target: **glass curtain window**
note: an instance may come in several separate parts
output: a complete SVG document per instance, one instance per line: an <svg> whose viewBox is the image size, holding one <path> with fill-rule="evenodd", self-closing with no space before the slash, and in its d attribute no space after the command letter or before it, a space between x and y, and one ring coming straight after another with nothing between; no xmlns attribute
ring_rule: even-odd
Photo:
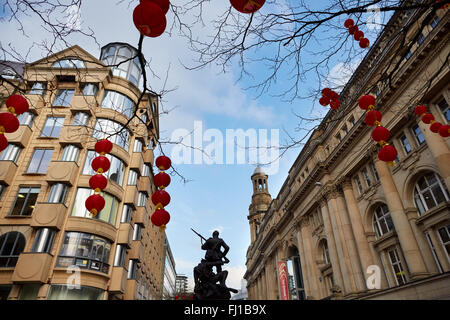
<svg viewBox="0 0 450 320"><path fill-rule="evenodd" d="M86 83L84 86L83 91L83 95L88 96L94 96L96 95L98 91L98 87L97 84L91 83Z"/></svg>
<svg viewBox="0 0 450 320"><path fill-rule="evenodd" d="M442 96L442 99L438 102L438 106L443 115L447 122L450 122L450 108L446 100Z"/></svg>
<svg viewBox="0 0 450 320"><path fill-rule="evenodd" d="M74 89L59 89L57 92L55 99L53 103L53 106L60 106L69 107L74 93Z"/></svg>
<svg viewBox="0 0 450 320"><path fill-rule="evenodd" d="M416 125L412 127L412 130L418 144L421 145L425 142L425 140L420 128L418 125Z"/></svg>
<svg viewBox="0 0 450 320"><path fill-rule="evenodd" d="M106 138L113 143L123 148L128 152L130 140L130 133L128 129L124 128L122 124L111 120L101 118L97 120L93 133L93 137L99 140Z"/></svg>
<svg viewBox="0 0 450 320"><path fill-rule="evenodd" d="M33 153L32 157L27 170L27 173L34 173L45 174L47 170L49 163L50 162L53 150L51 149L35 149Z"/></svg>
<svg viewBox="0 0 450 320"><path fill-rule="evenodd" d="M72 265L105 273L109 273L109 266L108 262L111 248L111 242L108 240L98 236L86 233L74 232L66 232L62 246L57 261L57 266L62 267L68 267Z"/></svg>
<svg viewBox="0 0 450 320"><path fill-rule="evenodd" d="M115 225L119 202L115 197L107 193L103 192L101 194L105 200L105 207L94 217L86 210L85 205L85 201L90 195L94 194L94 190L87 188L78 188L71 214L73 216L95 219L103 221L110 224Z"/></svg>
<svg viewBox="0 0 450 320"><path fill-rule="evenodd" d="M143 150L143 144L141 140L137 139L135 139L133 150L133 152L142 152Z"/></svg>
<svg viewBox="0 0 450 320"><path fill-rule="evenodd" d="M36 233L36 234L31 251L32 252L46 253L50 253L52 249L56 232L57 231L49 228L40 228Z"/></svg>
<svg viewBox="0 0 450 320"><path fill-rule="evenodd" d="M74 117L73 122L72 124L75 125L81 126L85 126L88 124L90 116L87 113L83 112L77 112Z"/></svg>
<svg viewBox="0 0 450 320"><path fill-rule="evenodd" d="M114 258L113 266L118 267L123 267L125 264L126 246L118 244L116 247L116 250Z"/></svg>
<svg viewBox="0 0 450 320"><path fill-rule="evenodd" d="M17 117L19 121L20 125L26 125L30 127L31 129L35 116L35 114L28 111L17 116Z"/></svg>
<svg viewBox="0 0 450 320"><path fill-rule="evenodd" d="M394 229L394 227L390 213L387 206L384 203L376 208L373 219L373 224L376 234L377 237L380 237L385 234Z"/></svg>
<svg viewBox="0 0 450 320"><path fill-rule="evenodd" d="M435 207L441 203L445 202L449 200L449 194L441 177L435 173L428 173L420 178L415 186L414 195L416 205L419 211L419 215Z"/></svg>
<svg viewBox="0 0 450 320"><path fill-rule="evenodd" d="M23 251L25 247L25 243L26 241L24 236L19 232L13 231L0 235L0 267L13 267L17 264L18 257Z"/></svg>
<svg viewBox="0 0 450 320"><path fill-rule="evenodd" d="M119 112L123 114L129 118L134 114L135 107L133 101L125 95L119 92L106 90L105 94L100 107L105 108L112 109Z"/></svg>
<svg viewBox="0 0 450 320"><path fill-rule="evenodd" d="M122 185L124 176L125 166L123 162L118 158L110 154L105 155L110 161L111 165L109 170L103 175L112 181L113 181L119 185ZM82 174L87 175L94 175L95 173L91 166L93 159L99 155L95 151L89 150L86 157L85 163L83 169Z"/></svg>
<svg viewBox="0 0 450 320"><path fill-rule="evenodd" d="M70 145L66 145L68 146L65 146L61 157L61 161L70 161L77 162L80 152L80 148L76 147L78 146Z"/></svg>
<svg viewBox="0 0 450 320"><path fill-rule="evenodd" d="M23 187L18 189L19 190L14 204L11 211L10 216L30 216L35 206L40 190L40 188L27 187Z"/></svg>
<svg viewBox="0 0 450 320"><path fill-rule="evenodd" d="M22 148L17 145L11 143L11 144L8 145L6 149L3 150L0 154L0 160L5 161L11 161L15 163L17 163L18 158L22 149Z"/></svg>
<svg viewBox="0 0 450 320"><path fill-rule="evenodd" d="M59 137L60 131L64 123L64 117L47 117L44 127L41 133L41 137L50 137L55 138Z"/></svg>
<svg viewBox="0 0 450 320"><path fill-rule="evenodd" d="M104 292L102 289L93 287L84 286L80 286L80 289L70 287L66 285L51 285L49 291L47 299L50 300L103 300Z"/></svg>
<svg viewBox="0 0 450 320"><path fill-rule="evenodd" d="M121 221L121 223L129 223L131 222L132 214L132 209L129 205L125 204L124 204L122 212Z"/></svg>
<svg viewBox="0 0 450 320"><path fill-rule="evenodd" d="M447 256L447 258L450 262L450 225L448 225L444 227L439 229L438 231L441 242L441 243L443 246Z"/></svg>
<svg viewBox="0 0 450 320"><path fill-rule="evenodd" d="M34 95L39 95L44 96L46 91L47 83L40 82L36 82L34 83L33 83L32 87L29 93L27 94Z"/></svg>
<svg viewBox="0 0 450 320"><path fill-rule="evenodd" d="M50 203L65 203L66 198L69 188L69 186L65 184L61 183L57 183L53 185L52 185L49 196L48 201Z"/></svg>
<svg viewBox="0 0 450 320"><path fill-rule="evenodd" d="M406 273L403 268L401 261L398 254L397 250L395 248L387 252L389 256L389 257L393 271L394 277L398 286L406 283L407 281L406 277Z"/></svg>
<svg viewBox="0 0 450 320"><path fill-rule="evenodd" d="M138 197L137 207L138 206L145 206L147 198L146 194L143 192L139 192Z"/></svg>
<svg viewBox="0 0 450 320"><path fill-rule="evenodd" d="M138 174L135 170L130 169L128 177L128 183L126 184L131 185L135 185L137 184Z"/></svg>
<svg viewBox="0 0 450 320"><path fill-rule="evenodd" d="M58 68L86 68L84 61L79 59L63 59L58 61L53 64L53 67Z"/></svg>

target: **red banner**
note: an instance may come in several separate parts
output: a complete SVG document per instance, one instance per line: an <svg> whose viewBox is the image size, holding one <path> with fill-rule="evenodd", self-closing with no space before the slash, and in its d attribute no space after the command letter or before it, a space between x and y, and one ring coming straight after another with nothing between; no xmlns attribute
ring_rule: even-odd
<svg viewBox="0 0 450 320"><path fill-rule="evenodd" d="M285 261L280 261L282 262L278 262L278 275L280 283L281 295L281 300L289 300L289 290L288 279L287 266Z"/></svg>

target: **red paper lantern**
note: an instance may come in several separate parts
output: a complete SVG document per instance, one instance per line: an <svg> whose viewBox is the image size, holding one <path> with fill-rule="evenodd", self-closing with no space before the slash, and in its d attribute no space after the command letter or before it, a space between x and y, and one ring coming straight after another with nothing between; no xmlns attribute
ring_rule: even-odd
<svg viewBox="0 0 450 320"><path fill-rule="evenodd" d="M430 131L432 131L434 133L438 133L440 128L443 125L439 122L435 122L431 124L430 127Z"/></svg>
<svg viewBox="0 0 450 320"><path fill-rule="evenodd" d="M439 135L440 135L445 138L445 137L449 137L450 135L450 125L442 125L439 130Z"/></svg>
<svg viewBox="0 0 450 320"><path fill-rule="evenodd" d="M360 108L364 110L368 110L370 106L374 106L375 104L375 97L371 95L364 95L362 96L361 96L358 103Z"/></svg>
<svg viewBox="0 0 450 320"><path fill-rule="evenodd" d="M352 19L347 19L346 21L345 19L344 26L347 28L349 28L354 25L354 20Z"/></svg>
<svg viewBox="0 0 450 320"><path fill-rule="evenodd" d="M162 209L158 209L152 214L151 219L151 221L153 225L158 226L158 227L167 225L167 224L170 220L170 215L166 210Z"/></svg>
<svg viewBox="0 0 450 320"><path fill-rule="evenodd" d="M417 106L414 110L414 113L419 116L421 116L427 112L427 108L423 105L421 105Z"/></svg>
<svg viewBox="0 0 450 320"><path fill-rule="evenodd" d="M238 11L242 13L247 13L245 14L253 13L257 11L264 5L265 1L266 0L230 0L231 5Z"/></svg>
<svg viewBox="0 0 450 320"><path fill-rule="evenodd" d="M103 197L101 195L97 194L93 194L87 198L85 202L85 206L88 211L95 216L96 215L103 209L105 205L105 201Z"/></svg>
<svg viewBox="0 0 450 320"><path fill-rule="evenodd" d="M161 189L166 187L170 184L171 180L170 176L166 173L164 172L160 172L154 176L154 183L157 188L161 188Z"/></svg>
<svg viewBox="0 0 450 320"><path fill-rule="evenodd" d="M148 1L144 1L139 4L133 11L133 21L136 27L140 32L142 34L149 37L155 37L161 34L160 29L161 29L161 25L165 25L166 21L165 15L161 8L155 3Z"/></svg>
<svg viewBox="0 0 450 320"><path fill-rule="evenodd" d="M27 101L23 96L19 95L11 95L6 101L6 105L8 109L11 113L20 114L21 114L29 110L29 105Z"/></svg>
<svg viewBox="0 0 450 320"><path fill-rule="evenodd" d="M167 206L170 202L170 198L171 200L169 193L163 190L157 190L152 196L151 198L154 205L158 207L163 207Z"/></svg>
<svg viewBox="0 0 450 320"><path fill-rule="evenodd" d="M96 141L95 147L95 151L100 154L102 155L110 153L112 151L113 145L109 140L104 139L97 142Z"/></svg>
<svg viewBox="0 0 450 320"><path fill-rule="evenodd" d="M100 191L105 189L107 185L108 182L106 177L100 174L95 174L97 175L94 175L90 178L89 183L90 188L96 191L96 192L100 192Z"/></svg>
<svg viewBox="0 0 450 320"><path fill-rule="evenodd" d="M330 98L333 91L329 88L327 87L323 89L322 92L322 96Z"/></svg>
<svg viewBox="0 0 450 320"><path fill-rule="evenodd" d="M323 106L327 106L330 102L330 99L326 96L324 96L319 99L319 103Z"/></svg>
<svg viewBox="0 0 450 320"><path fill-rule="evenodd" d="M104 156L96 156L98 157L94 158L91 164L91 165L95 172L103 173L104 172L108 171L110 167L110 162L108 158Z"/></svg>
<svg viewBox="0 0 450 320"><path fill-rule="evenodd" d="M377 126L372 132L371 136L373 140L377 142L381 141L385 141L389 139L390 135L390 131L384 127L380 126Z"/></svg>
<svg viewBox="0 0 450 320"><path fill-rule="evenodd" d="M336 100L334 99L330 101L330 105L331 109L339 109L337 108L341 105L340 104L339 100Z"/></svg>
<svg viewBox="0 0 450 320"><path fill-rule="evenodd" d="M354 26L349 27L349 33L350 35L354 35L356 31L357 33L358 29L359 31L358 26L354 25Z"/></svg>
<svg viewBox="0 0 450 320"><path fill-rule="evenodd" d="M152 2L156 4L160 7L164 14L166 14L168 12L170 4L170 1L168 0L140 0L141 4L143 2Z"/></svg>
<svg viewBox="0 0 450 320"><path fill-rule="evenodd" d="M366 48L368 47L370 43L368 39L367 38L363 38L359 40L359 46L362 48Z"/></svg>
<svg viewBox="0 0 450 320"><path fill-rule="evenodd" d="M376 125L376 122L381 122L382 116L381 112L380 112L377 110L370 110L366 115L364 120L367 125L372 126Z"/></svg>
<svg viewBox="0 0 450 320"><path fill-rule="evenodd" d="M0 133L6 132L7 133L11 133L17 131L20 125L18 120L17 117L12 114L8 112L9 113L0 113Z"/></svg>
<svg viewBox="0 0 450 320"><path fill-rule="evenodd" d="M0 134L0 152L4 150L8 147L8 141L6 137L5 138L4 134Z"/></svg>
<svg viewBox="0 0 450 320"><path fill-rule="evenodd" d="M360 41L363 37L364 39L364 32L360 30L356 31L355 31L354 35L354 39L357 41Z"/></svg>
<svg viewBox="0 0 450 320"><path fill-rule="evenodd" d="M155 163L157 167L161 170L168 170L171 166L171 161L169 157L165 156L160 156L156 159Z"/></svg>
<svg viewBox="0 0 450 320"><path fill-rule="evenodd" d="M426 114L422 116L422 121L426 124L430 124L431 121L435 119L434 118L433 114L429 113Z"/></svg>
<svg viewBox="0 0 450 320"><path fill-rule="evenodd" d="M378 154L378 158L382 161L387 162L393 162L397 157L398 153L394 146L390 145L386 145L380 150Z"/></svg>

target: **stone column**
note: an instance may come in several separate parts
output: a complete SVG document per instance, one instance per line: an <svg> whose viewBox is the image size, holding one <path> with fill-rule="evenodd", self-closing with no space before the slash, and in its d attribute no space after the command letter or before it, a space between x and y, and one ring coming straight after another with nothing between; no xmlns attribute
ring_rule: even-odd
<svg viewBox="0 0 450 320"><path fill-rule="evenodd" d="M310 294L311 290L309 280L310 282L310 279L306 261L304 256L306 256L303 244L304 242L303 238L303 234L301 230L301 222L297 222L297 232L298 248L300 257L300 261L302 274L302 280L304 288L305 294L306 296Z"/></svg>
<svg viewBox="0 0 450 320"><path fill-rule="evenodd" d="M431 132L429 128L430 126L426 124L419 120L419 126L423 134L426 141L428 147L435 160L440 172L440 174L445 182L448 190L450 190L450 150L443 137L438 134Z"/></svg>
<svg viewBox="0 0 450 320"><path fill-rule="evenodd" d="M410 278L414 280L422 278L428 275L425 264L413 232L404 211L402 201L396 187L387 163L375 158L374 162L380 178L380 181L392 219L404 256L410 272Z"/></svg>
<svg viewBox="0 0 450 320"><path fill-rule="evenodd" d="M309 218L305 217L307 218L302 219L301 226L302 233L303 237L304 250L305 256L305 262L307 265L307 270L309 279L310 287L310 291L309 296L310 294L311 299L318 299L319 295L319 291L318 278L317 271L316 273L317 268L314 261L312 251L312 236Z"/></svg>
<svg viewBox="0 0 450 320"><path fill-rule="evenodd" d="M346 203L353 233L355 239L358 255L360 259L362 268L363 279L365 279L366 272L368 267L374 264L374 260L365 234L362 218L362 216L359 210L358 205L353 192L352 184L350 179L346 179L342 185L343 190ZM364 280L363 287L365 290L367 287Z"/></svg>
<svg viewBox="0 0 450 320"><path fill-rule="evenodd" d="M333 276L335 284L340 287L341 290L344 291L344 287L342 275L339 262L333 229L331 225L331 221L329 212L326 200L322 200L320 204L321 208L322 218L324 225L324 230L327 241L328 250L329 250L330 261L332 268L333 272Z"/></svg>

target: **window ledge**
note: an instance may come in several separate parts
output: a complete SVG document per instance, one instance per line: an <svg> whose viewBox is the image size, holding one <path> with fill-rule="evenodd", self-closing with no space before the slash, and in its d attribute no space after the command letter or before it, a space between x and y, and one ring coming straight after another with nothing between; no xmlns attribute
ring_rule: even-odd
<svg viewBox="0 0 450 320"><path fill-rule="evenodd" d="M417 218L416 222L417 226L423 224L425 228L429 228L430 226L440 222L444 219L444 220L448 218L448 216L446 215L440 215L438 214L445 210L450 208L450 201L446 201L431 209L425 212Z"/></svg>
<svg viewBox="0 0 450 320"><path fill-rule="evenodd" d="M376 247L378 249L382 250L395 244L398 242L397 235L395 231L396 230L391 230L374 241L374 247Z"/></svg>
<svg viewBox="0 0 450 320"><path fill-rule="evenodd" d="M23 215L7 215L3 218L12 219L24 219L33 217L31 215L27 216Z"/></svg>

